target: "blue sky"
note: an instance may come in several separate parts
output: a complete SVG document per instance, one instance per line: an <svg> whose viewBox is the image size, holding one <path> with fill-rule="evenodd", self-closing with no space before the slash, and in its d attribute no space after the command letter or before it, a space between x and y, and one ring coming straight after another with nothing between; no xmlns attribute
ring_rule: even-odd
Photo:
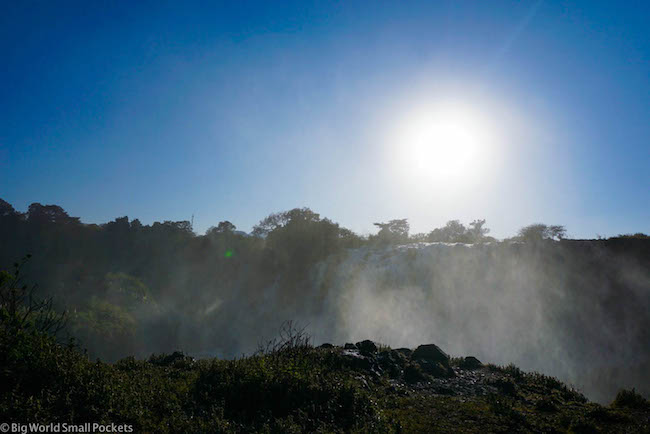
<svg viewBox="0 0 650 434"><path fill-rule="evenodd" d="M0 17L0 196L23 212L31 202L60 205L86 222L105 222L124 215L149 223L158 220L188 220L194 215L197 233L227 218L245 231L271 212L306 206L360 233L373 232L372 222L409 217L413 232L427 231L452 219L485 218L495 237L511 236L521 226L535 222L566 225L570 235L580 238L650 230L650 4L644 1L536 1L332 2L21 2L3 5ZM460 164L453 145L417 152L410 139L419 127L409 120L434 110L444 114L462 106L462 127L471 130L479 150L468 165ZM422 165L417 175L408 161ZM458 173L447 173L439 167L453 167Z"/></svg>

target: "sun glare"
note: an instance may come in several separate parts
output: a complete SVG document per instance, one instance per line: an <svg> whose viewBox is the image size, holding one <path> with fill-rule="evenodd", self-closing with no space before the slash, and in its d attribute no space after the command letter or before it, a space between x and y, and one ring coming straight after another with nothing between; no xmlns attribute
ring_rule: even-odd
<svg viewBox="0 0 650 434"><path fill-rule="evenodd" d="M406 152L410 154L413 167L423 171L435 170L448 176L461 172L470 165L477 152L477 143L472 130L472 126L462 119L423 119L411 126L412 130L405 135Z"/></svg>
<svg viewBox="0 0 650 434"><path fill-rule="evenodd" d="M485 157L490 150L493 139L491 132L483 117L478 115L475 111L464 107L449 105L430 109L419 109L407 115L399 124L398 130L393 139L393 156L404 176L411 179L428 183L441 183L452 181L457 184L476 179L486 163Z"/></svg>

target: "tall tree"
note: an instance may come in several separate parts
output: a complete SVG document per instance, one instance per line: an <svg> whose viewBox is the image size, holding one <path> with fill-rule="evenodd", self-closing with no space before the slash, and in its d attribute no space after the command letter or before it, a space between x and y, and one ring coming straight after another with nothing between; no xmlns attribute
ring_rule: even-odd
<svg viewBox="0 0 650 434"><path fill-rule="evenodd" d="M377 240L382 243L405 243L408 239L410 227L407 219L395 219L385 223L372 223L380 229L376 237Z"/></svg>

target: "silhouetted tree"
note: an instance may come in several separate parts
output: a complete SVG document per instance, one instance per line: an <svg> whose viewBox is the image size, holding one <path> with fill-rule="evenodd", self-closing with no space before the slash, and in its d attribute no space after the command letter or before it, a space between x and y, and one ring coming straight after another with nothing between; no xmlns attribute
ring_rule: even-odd
<svg viewBox="0 0 650 434"><path fill-rule="evenodd" d="M228 221L223 221L219 223L217 227L211 227L206 231L206 235L211 235L227 233L232 233L236 230L236 226L230 222Z"/></svg>
<svg viewBox="0 0 650 434"><path fill-rule="evenodd" d="M443 228L438 228L431 231L428 235L428 241L433 242L467 242L467 228L457 220L452 220L447 222Z"/></svg>
<svg viewBox="0 0 650 434"><path fill-rule="evenodd" d="M274 230L282 227L286 225L290 222L316 222L320 220L320 215L307 208L296 208L288 211L271 214L258 223L253 229L252 235L264 237Z"/></svg>
<svg viewBox="0 0 650 434"><path fill-rule="evenodd" d="M13 206L7 202L2 199L0 199L0 217L5 217L10 216L18 214L17 213Z"/></svg>
<svg viewBox="0 0 650 434"><path fill-rule="evenodd" d="M484 219L476 220L472 221L469 225L468 233L473 242L479 242L485 239L487 234L491 231L488 228L484 227L486 220Z"/></svg>
<svg viewBox="0 0 650 434"><path fill-rule="evenodd" d="M548 234L550 238L555 239L561 240L565 238L566 236L566 230L564 226L560 225L551 225L548 229Z"/></svg>
<svg viewBox="0 0 650 434"><path fill-rule="evenodd" d="M485 227L486 219L478 219L471 222L468 228L457 220L448 221L444 227L432 230L426 237L426 241L433 242L468 243L476 243L490 241L494 241L494 238L486 236L490 230Z"/></svg>
<svg viewBox="0 0 650 434"><path fill-rule="evenodd" d="M532 242L539 241L546 239L563 239L566 234L566 229L560 225L554 225L550 226L540 223L536 223L524 227L519 230L517 238L523 241L528 241Z"/></svg>
<svg viewBox="0 0 650 434"><path fill-rule="evenodd" d="M314 267L319 261L343 259L342 250L372 243L405 243L411 241L478 242L490 239L484 220L474 220L467 227L455 219L430 232L409 237L410 227L406 218L377 223L378 234L364 238L307 208L297 208L268 215L254 227L254 237L236 231L235 225L226 220L209 229L204 236L195 236L189 221L164 221L146 225L124 216L102 225L82 224L59 206L32 204L26 214L18 212L6 201L0 200L0 269L28 251L37 255L29 265L30 278L42 283L42 295L52 295L72 311L76 330L87 331L86 338L94 340L92 347L99 352L109 348L117 353L122 348L138 348L145 352L160 348L155 342L167 348L178 346L190 331L200 327L214 341L233 338L227 327L237 322L237 307L244 303L253 311L260 311L256 305L266 300L264 291L270 288L282 298L282 307L295 310L295 303L306 302L299 292L305 289L313 274L327 267ZM563 226L548 226L542 237L562 238L566 235ZM314 299L327 296L327 277L314 295ZM118 331L120 321L129 326Z"/></svg>
<svg viewBox="0 0 650 434"><path fill-rule="evenodd" d="M80 219L77 217L70 217L60 206L54 205L42 205L38 203L32 203L28 209L28 220L33 223L57 223L62 224L79 223Z"/></svg>
<svg viewBox="0 0 650 434"><path fill-rule="evenodd" d="M423 242L427 242L428 240L428 235L425 233L418 233L409 236L409 241L415 243Z"/></svg>
<svg viewBox="0 0 650 434"><path fill-rule="evenodd" d="M380 229L378 233L374 239L380 243L391 244L403 243L408 241L409 231L410 227L407 219L395 219L385 223L372 223Z"/></svg>

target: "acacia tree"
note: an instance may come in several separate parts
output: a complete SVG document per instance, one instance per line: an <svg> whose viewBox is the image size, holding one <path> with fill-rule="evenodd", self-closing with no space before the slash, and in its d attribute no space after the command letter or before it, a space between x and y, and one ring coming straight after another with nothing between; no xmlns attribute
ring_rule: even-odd
<svg viewBox="0 0 650 434"><path fill-rule="evenodd" d="M566 230L564 226L560 225L553 225L549 226L541 223L535 223L521 228L518 233L517 238L523 241L529 241L534 242L546 239L553 239L562 240L566 235Z"/></svg>
<svg viewBox="0 0 650 434"><path fill-rule="evenodd" d="M468 233L473 242L479 242L484 240L490 231L491 230L485 227L484 226L487 220L483 219L479 219L472 221L469 225Z"/></svg>
<svg viewBox="0 0 650 434"><path fill-rule="evenodd" d="M566 236L566 230L564 226L560 225L552 225L548 227L548 232L549 238L554 239L561 240L565 238Z"/></svg>
<svg viewBox="0 0 650 434"><path fill-rule="evenodd" d="M376 238L380 243L393 244L408 242L408 236L410 227L407 219L395 219L385 223L374 223L372 224L380 228Z"/></svg>

